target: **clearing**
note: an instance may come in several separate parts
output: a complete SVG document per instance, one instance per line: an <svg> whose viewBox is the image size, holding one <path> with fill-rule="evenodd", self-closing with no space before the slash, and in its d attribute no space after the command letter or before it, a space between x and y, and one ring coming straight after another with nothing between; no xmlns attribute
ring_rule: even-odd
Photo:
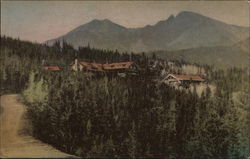
<svg viewBox="0 0 250 159"><path fill-rule="evenodd" d="M10 95L5 95L1 96L1 100L0 107L1 105L0 120L0 158L7 157L16 158L14 157L27 158L75 158L75 156L71 155L61 152L53 147L38 140L34 138L25 131L29 125L29 121L24 118L26 110L25 106L18 101L19 95L15 94Z"/></svg>

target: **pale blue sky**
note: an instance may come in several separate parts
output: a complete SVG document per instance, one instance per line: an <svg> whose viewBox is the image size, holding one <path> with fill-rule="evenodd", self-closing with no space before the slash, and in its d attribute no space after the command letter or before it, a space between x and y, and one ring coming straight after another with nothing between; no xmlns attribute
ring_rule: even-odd
<svg viewBox="0 0 250 159"><path fill-rule="evenodd" d="M142 27L149 24L152 25L161 20L167 19L171 14L175 15L182 11L193 11L227 23L243 26L249 26L249 4L245 1L235 2L229 1L225 2L213 1L208 2L200 1L155 1L157 2L147 1L144 2L140 1L82 1L32 1L2 1L1 16L1 34L14 37L19 37L20 39L40 42L60 36L80 25L88 22L94 19L109 19L114 22L127 27Z"/></svg>

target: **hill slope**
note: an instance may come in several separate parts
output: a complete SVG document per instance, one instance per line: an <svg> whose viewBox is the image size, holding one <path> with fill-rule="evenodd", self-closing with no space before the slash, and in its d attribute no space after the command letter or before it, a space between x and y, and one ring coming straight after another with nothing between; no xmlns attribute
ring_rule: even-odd
<svg viewBox="0 0 250 159"><path fill-rule="evenodd" d="M248 66L249 62L250 54L250 38L248 38L244 40L231 46L225 46L207 47L203 47L191 49L186 49L175 51L161 51L155 52L156 55L164 59L168 59L183 60L191 62L203 64L207 64L221 66L238 66L236 67Z"/></svg>
<svg viewBox="0 0 250 159"><path fill-rule="evenodd" d="M236 47L245 52L248 52L249 54L250 46L250 37L245 40L241 41L238 43L233 46Z"/></svg>
<svg viewBox="0 0 250 159"><path fill-rule="evenodd" d="M114 50L117 49L121 51L132 51L136 52L158 50L174 50L191 48L221 46L228 46L238 42L248 37L249 28L230 25L207 17L196 13L184 11L180 13L175 17L171 16L166 20L161 21L152 26L148 25L142 28L135 28L133 29L124 27L114 23L106 19L104 20L94 20L89 23L80 26L66 34L55 39L45 42L51 45L56 41L60 41L64 40L72 44L76 48L80 46L85 46L89 44L94 47L104 49L110 49Z"/></svg>

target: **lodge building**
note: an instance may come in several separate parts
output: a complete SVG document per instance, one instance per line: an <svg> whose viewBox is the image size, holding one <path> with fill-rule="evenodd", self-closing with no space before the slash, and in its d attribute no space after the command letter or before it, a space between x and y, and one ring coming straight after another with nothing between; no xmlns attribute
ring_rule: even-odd
<svg viewBox="0 0 250 159"><path fill-rule="evenodd" d="M109 63L101 64L103 63L90 62L82 61L78 62L77 58L74 63L74 64L71 65L71 69L75 71L95 72L116 72L120 73L128 71L134 71L138 68L137 67L134 62L128 61L130 62L123 62Z"/></svg>

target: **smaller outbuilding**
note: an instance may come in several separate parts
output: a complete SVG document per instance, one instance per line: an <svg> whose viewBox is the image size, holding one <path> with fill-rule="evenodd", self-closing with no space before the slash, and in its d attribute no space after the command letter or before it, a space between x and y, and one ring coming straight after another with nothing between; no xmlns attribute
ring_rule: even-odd
<svg viewBox="0 0 250 159"><path fill-rule="evenodd" d="M194 83L198 84L204 82L205 82L205 78L204 80L201 76L197 75L192 75L176 74L168 74L163 80L164 83L173 84L189 84Z"/></svg>
<svg viewBox="0 0 250 159"><path fill-rule="evenodd" d="M42 66L42 70L51 71L60 71L60 67L58 66Z"/></svg>

